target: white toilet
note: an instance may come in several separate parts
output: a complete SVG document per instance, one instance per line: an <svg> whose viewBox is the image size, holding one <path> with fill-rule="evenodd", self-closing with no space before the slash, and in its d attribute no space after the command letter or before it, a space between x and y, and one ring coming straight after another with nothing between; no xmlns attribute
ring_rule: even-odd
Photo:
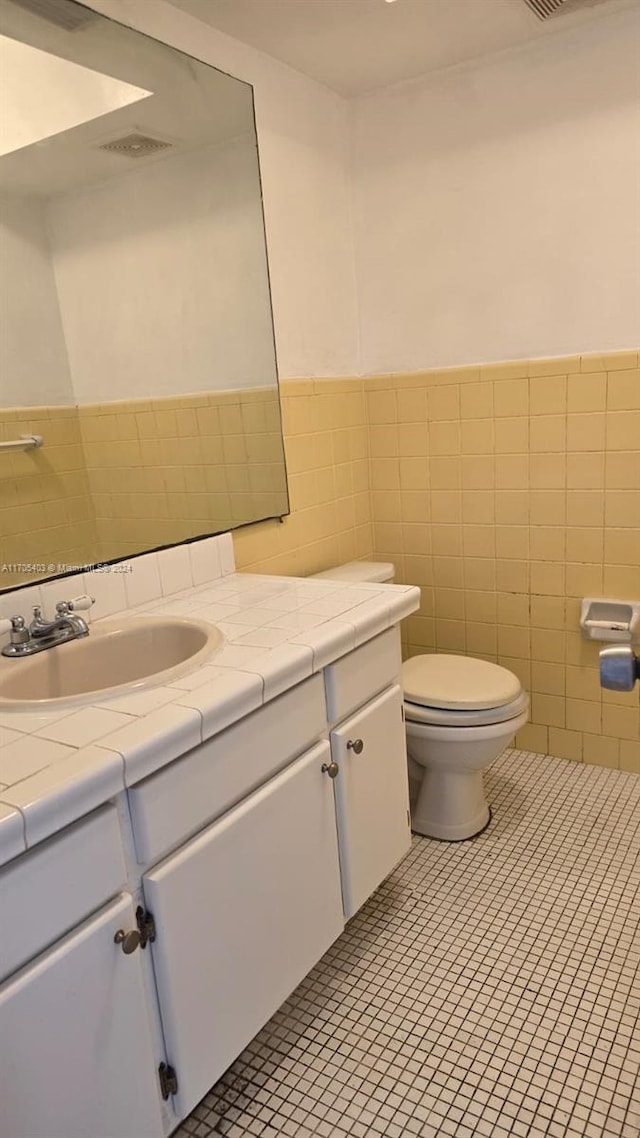
<svg viewBox="0 0 640 1138"><path fill-rule="evenodd" d="M426 654L410 658L403 665L404 707L410 776L420 784L412 806L412 829L425 836L451 841L467 839L483 831L492 815L485 797L482 776L483 770L498 757L528 720L529 700L517 677L503 667L470 657L440 654ZM394 566L388 563L352 562L316 575L351 582L389 582L393 580Z"/></svg>

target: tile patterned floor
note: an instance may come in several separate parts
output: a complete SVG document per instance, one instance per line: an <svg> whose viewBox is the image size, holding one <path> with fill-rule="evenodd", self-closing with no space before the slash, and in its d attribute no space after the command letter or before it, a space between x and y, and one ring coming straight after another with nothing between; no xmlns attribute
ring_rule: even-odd
<svg viewBox="0 0 640 1138"><path fill-rule="evenodd" d="M274 1136L334 1138L415 1135L425 1138L638 1138L640 1134L640 780L637 776L512 750L493 765L486 782L494 817L488 830L470 843L449 844L418 838L400 867L366 904L324 958L178 1130L175 1138Z"/></svg>

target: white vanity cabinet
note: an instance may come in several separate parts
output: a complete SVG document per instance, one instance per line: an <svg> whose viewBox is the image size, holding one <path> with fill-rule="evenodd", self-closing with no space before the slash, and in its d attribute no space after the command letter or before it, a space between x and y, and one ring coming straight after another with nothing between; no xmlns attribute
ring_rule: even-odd
<svg viewBox="0 0 640 1138"><path fill-rule="evenodd" d="M199 1101L323 955L356 912L409 848L408 787L400 673L399 632L394 626L173 761L162 766L118 797L0 870L0 903L8 931L0 958L0 1134L20 1138L165 1138ZM113 937L120 928L136 936L136 896L142 897L150 927L149 942L127 955Z"/></svg>
<svg viewBox="0 0 640 1138"><path fill-rule="evenodd" d="M156 939L152 948L164 1031L170 1062L179 1076L174 1105L180 1119L190 1111L304 977L343 930L343 919L335 813L331 780L325 769L330 764L330 748L325 741L312 749L147 874L143 878L145 900L155 919Z"/></svg>
<svg viewBox="0 0 640 1138"><path fill-rule="evenodd" d="M0 987L0 1132L8 1138L153 1138L163 1133L157 1067L146 1012L142 952L125 955L113 939L118 930L135 928L134 906L130 894L125 893L60 941Z"/></svg>

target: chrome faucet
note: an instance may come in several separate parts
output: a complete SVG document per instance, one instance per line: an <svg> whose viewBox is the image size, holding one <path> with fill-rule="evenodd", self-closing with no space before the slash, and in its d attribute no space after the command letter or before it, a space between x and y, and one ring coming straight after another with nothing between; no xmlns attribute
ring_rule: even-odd
<svg viewBox="0 0 640 1138"><path fill-rule="evenodd" d="M44 619L41 607L36 605L33 609L33 618L28 628L23 617L17 615L4 622L0 622L0 632L5 630L10 632L10 641L2 650L2 655L11 658L23 658L48 649L88 635L89 628L85 620L76 614L76 610L88 610L94 602L94 597L83 595L70 601L59 601L56 606L56 616L51 622Z"/></svg>

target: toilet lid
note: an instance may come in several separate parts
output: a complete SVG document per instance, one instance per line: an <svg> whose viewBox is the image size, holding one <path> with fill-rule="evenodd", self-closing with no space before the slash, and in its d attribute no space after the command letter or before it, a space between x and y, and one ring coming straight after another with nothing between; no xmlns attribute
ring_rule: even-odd
<svg viewBox="0 0 640 1138"><path fill-rule="evenodd" d="M405 699L413 703L436 708L475 710L500 707L513 701L522 692L520 682L515 675L503 667L471 657L440 654L417 655L404 662L402 669Z"/></svg>
<svg viewBox="0 0 640 1138"><path fill-rule="evenodd" d="M466 727L489 726L515 719L524 711L528 711L529 703L527 693L522 690L515 700L496 708L480 709L445 709L422 705L405 700L404 707L407 730L411 735L412 725L424 725L449 727Z"/></svg>

